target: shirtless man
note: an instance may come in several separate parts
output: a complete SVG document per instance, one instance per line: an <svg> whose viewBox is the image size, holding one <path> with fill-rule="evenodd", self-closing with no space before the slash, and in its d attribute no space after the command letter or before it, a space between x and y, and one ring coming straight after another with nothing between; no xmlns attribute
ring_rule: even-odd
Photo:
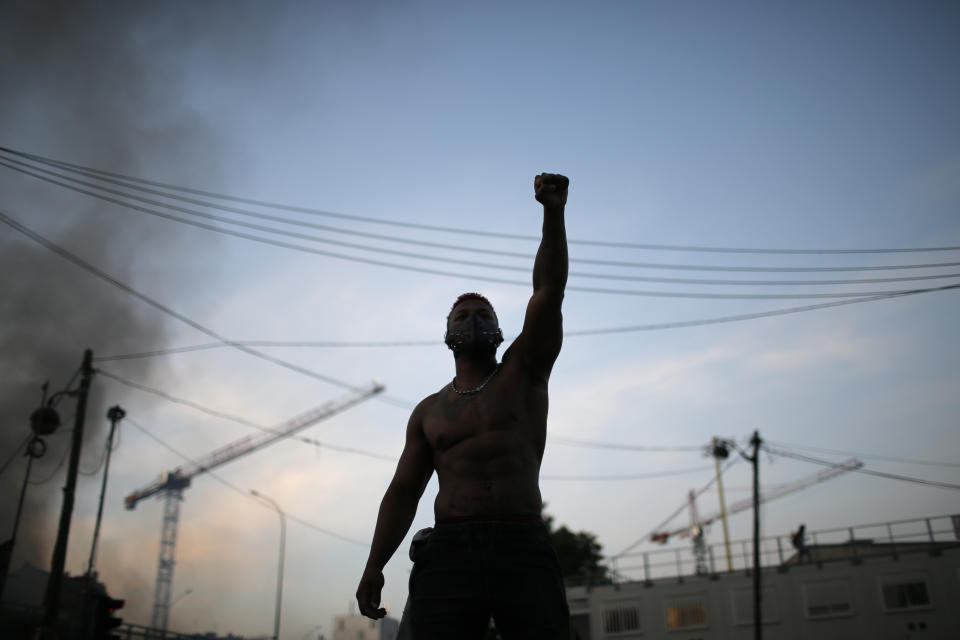
<svg viewBox="0 0 960 640"><path fill-rule="evenodd" d="M415 537L406 624L416 640L474 640L482 637L492 616L504 640L567 640L569 615L559 566L540 513L539 469L545 447L549 376L562 344L561 306L569 269L564 219L568 179L558 174L540 174L534 180L535 198L544 208L542 235L533 270L533 294L528 304L522 331L497 364L496 351L503 338L491 303L478 294L464 294L455 302L448 317L445 341L454 354L456 374L451 382L419 403L408 421L404 451L381 504L369 557L356 594L361 614L377 620L387 614L380 606L384 567L406 535L416 513L418 502L434 470L438 473L439 492L434 505L436 525L428 534Z"/></svg>

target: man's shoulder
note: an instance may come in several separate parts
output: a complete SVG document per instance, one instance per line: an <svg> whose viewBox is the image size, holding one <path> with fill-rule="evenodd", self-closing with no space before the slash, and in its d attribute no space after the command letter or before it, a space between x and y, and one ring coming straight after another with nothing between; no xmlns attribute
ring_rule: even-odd
<svg viewBox="0 0 960 640"><path fill-rule="evenodd" d="M528 380L535 386L546 384L553 366L553 360L546 366L538 362L533 355L531 348L523 333L521 333L504 353L501 362L501 368L506 375L513 376Z"/></svg>
<svg viewBox="0 0 960 640"><path fill-rule="evenodd" d="M411 414L414 419L417 419L430 412L436 404L443 393L449 385L449 383L443 386L444 387L422 399L416 406Z"/></svg>

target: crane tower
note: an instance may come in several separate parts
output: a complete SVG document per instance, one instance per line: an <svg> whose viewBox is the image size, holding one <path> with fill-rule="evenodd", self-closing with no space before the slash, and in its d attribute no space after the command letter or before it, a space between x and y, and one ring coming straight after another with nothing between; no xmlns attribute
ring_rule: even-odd
<svg viewBox="0 0 960 640"><path fill-rule="evenodd" d="M171 593L180 508L184 490L190 486L194 477L265 447L296 432L343 411L383 391L385 387L377 382L367 386L355 389L343 397L329 401L261 434L246 436L215 451L200 459L161 474L159 478L143 489L128 494L124 499L125 508L132 511L141 500L157 495L162 496L164 502L159 555L151 626L156 629L167 630L171 599Z"/></svg>

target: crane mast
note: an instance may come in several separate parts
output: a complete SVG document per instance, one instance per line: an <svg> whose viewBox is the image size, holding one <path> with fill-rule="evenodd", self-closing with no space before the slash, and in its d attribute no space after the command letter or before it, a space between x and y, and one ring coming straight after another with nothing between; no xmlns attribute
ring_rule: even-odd
<svg viewBox="0 0 960 640"><path fill-rule="evenodd" d="M296 432L339 413L383 391L385 386L375 382L365 387L358 388L339 398L327 402L262 433L243 437L200 458L162 474L151 484L124 497L125 508L132 511L140 501L155 495L162 496L164 503L158 566L151 626L165 632L168 624L180 506L184 490L190 486L194 477L261 449L279 440L290 437Z"/></svg>

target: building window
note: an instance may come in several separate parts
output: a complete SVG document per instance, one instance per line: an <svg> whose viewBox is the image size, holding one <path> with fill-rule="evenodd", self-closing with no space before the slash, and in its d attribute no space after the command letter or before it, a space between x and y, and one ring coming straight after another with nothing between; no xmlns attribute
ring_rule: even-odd
<svg viewBox="0 0 960 640"><path fill-rule="evenodd" d="M734 623L738 625L753 625L753 592L750 588L731 592ZM779 621L779 613L774 589L764 589L761 604L761 623L767 624Z"/></svg>
<svg viewBox="0 0 960 640"><path fill-rule="evenodd" d="M847 582L843 581L824 582L804 584L804 593L808 618L814 619L854 615Z"/></svg>
<svg viewBox="0 0 960 640"><path fill-rule="evenodd" d="M667 629L672 630L699 628L707 627L707 618L706 605L704 599L698 596L674 601L668 604L666 609Z"/></svg>
<svg viewBox="0 0 960 640"><path fill-rule="evenodd" d="M888 612L931 608L931 603L927 583L923 575L919 574L908 574L902 575L880 577L880 585L884 608Z"/></svg>
<svg viewBox="0 0 960 640"><path fill-rule="evenodd" d="M640 630L640 613L638 605L623 603L614 603L603 608L603 629L605 635L614 635L627 632L635 632Z"/></svg>

